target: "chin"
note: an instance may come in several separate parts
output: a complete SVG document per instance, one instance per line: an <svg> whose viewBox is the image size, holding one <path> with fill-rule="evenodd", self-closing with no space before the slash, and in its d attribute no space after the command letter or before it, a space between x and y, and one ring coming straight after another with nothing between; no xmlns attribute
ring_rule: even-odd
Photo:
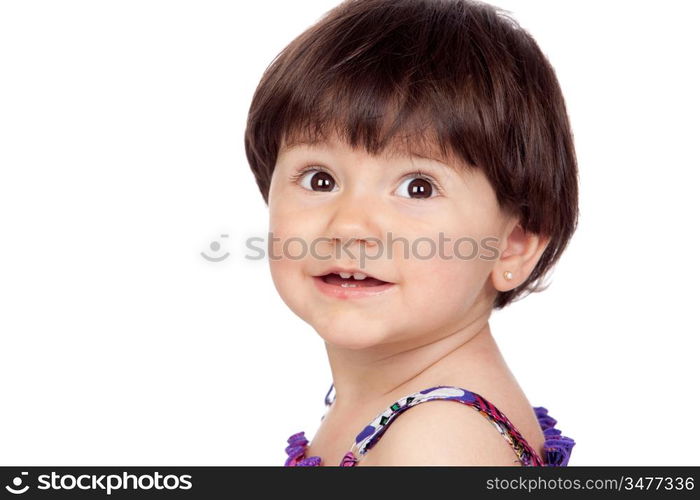
<svg viewBox="0 0 700 500"><path fill-rule="evenodd" d="M363 322L356 322L354 326L339 322L334 322L330 324L321 326L314 326L314 328L322 339L327 343L336 347L353 350L360 350L370 348L380 344L386 341L388 337L388 333L384 327L373 325Z"/></svg>

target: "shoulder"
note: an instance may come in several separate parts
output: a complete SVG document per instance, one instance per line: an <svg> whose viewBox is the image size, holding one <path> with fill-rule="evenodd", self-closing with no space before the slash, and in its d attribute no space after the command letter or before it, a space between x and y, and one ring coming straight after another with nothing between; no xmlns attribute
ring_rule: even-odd
<svg viewBox="0 0 700 500"><path fill-rule="evenodd" d="M419 465L491 465L516 466L520 463L512 447L490 420L473 408L456 401L434 400L418 404L399 414L378 440L359 461L357 465L379 466L386 465L404 466Z"/></svg>

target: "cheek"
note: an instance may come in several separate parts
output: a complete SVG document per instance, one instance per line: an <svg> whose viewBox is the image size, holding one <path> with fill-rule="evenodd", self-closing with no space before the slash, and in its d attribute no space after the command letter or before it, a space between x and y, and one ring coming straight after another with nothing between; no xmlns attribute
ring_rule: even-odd
<svg viewBox="0 0 700 500"><path fill-rule="evenodd" d="M490 271L490 263L479 256L485 254L484 248L480 247L483 236L476 231L454 232L430 235L434 244L422 243L415 247L416 251L411 253L411 258L402 263L402 274L406 282L407 303L428 305L433 309L422 311L428 314L434 313L447 314L463 314L476 299L482 289Z"/></svg>
<svg viewBox="0 0 700 500"><path fill-rule="evenodd" d="M298 266L306 255L312 231L312 222L308 216L304 217L295 210L293 204L285 201L284 197L278 198L276 197L270 202L268 232L271 266L278 267L289 267Z"/></svg>
<svg viewBox="0 0 700 500"><path fill-rule="evenodd" d="M308 230L304 225L304 220L295 215L284 202L283 199L272 199L269 208L268 244L267 249L268 261L271 277L279 295L288 306L298 314L302 305L299 299L299 289L300 283L303 278L304 263L308 256L306 249L308 241Z"/></svg>
<svg viewBox="0 0 700 500"><path fill-rule="evenodd" d="M422 296L422 299L428 302L439 302L443 304L455 302L462 303L477 293L482 284L483 272L477 261L473 260L462 260L455 258L442 258L437 256L429 260L413 260L407 263L407 282L411 284L411 289L414 294Z"/></svg>

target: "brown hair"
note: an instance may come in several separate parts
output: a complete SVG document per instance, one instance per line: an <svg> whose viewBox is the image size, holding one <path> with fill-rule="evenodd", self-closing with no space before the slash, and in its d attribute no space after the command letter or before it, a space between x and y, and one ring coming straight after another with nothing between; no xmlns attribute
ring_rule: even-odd
<svg viewBox="0 0 700 500"><path fill-rule="evenodd" d="M542 291L541 280L558 260L575 230L578 218L578 173L572 134L564 102L555 72L531 35L503 10L488 4L467 0L345 0L285 47L266 69L251 101L244 141L247 158L266 205L273 171L281 144L325 140L333 132L353 147L362 146L370 154L407 147L412 151L438 144L443 157L456 158L464 168L481 168L493 186L499 205L508 213L517 215L524 231L551 237L548 245L528 279L513 290L498 293L493 305L496 310L533 292Z"/></svg>

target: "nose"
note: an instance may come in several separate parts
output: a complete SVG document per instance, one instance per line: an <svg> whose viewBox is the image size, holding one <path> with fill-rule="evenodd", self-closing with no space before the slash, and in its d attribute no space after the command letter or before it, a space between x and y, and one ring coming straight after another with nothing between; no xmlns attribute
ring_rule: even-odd
<svg viewBox="0 0 700 500"><path fill-rule="evenodd" d="M382 213L375 200L371 200L369 196L365 196L349 193L345 193L338 197L331 218L328 222L326 236L331 240L332 244L351 245L357 244L369 247L375 247L381 239L379 224L378 220Z"/></svg>

